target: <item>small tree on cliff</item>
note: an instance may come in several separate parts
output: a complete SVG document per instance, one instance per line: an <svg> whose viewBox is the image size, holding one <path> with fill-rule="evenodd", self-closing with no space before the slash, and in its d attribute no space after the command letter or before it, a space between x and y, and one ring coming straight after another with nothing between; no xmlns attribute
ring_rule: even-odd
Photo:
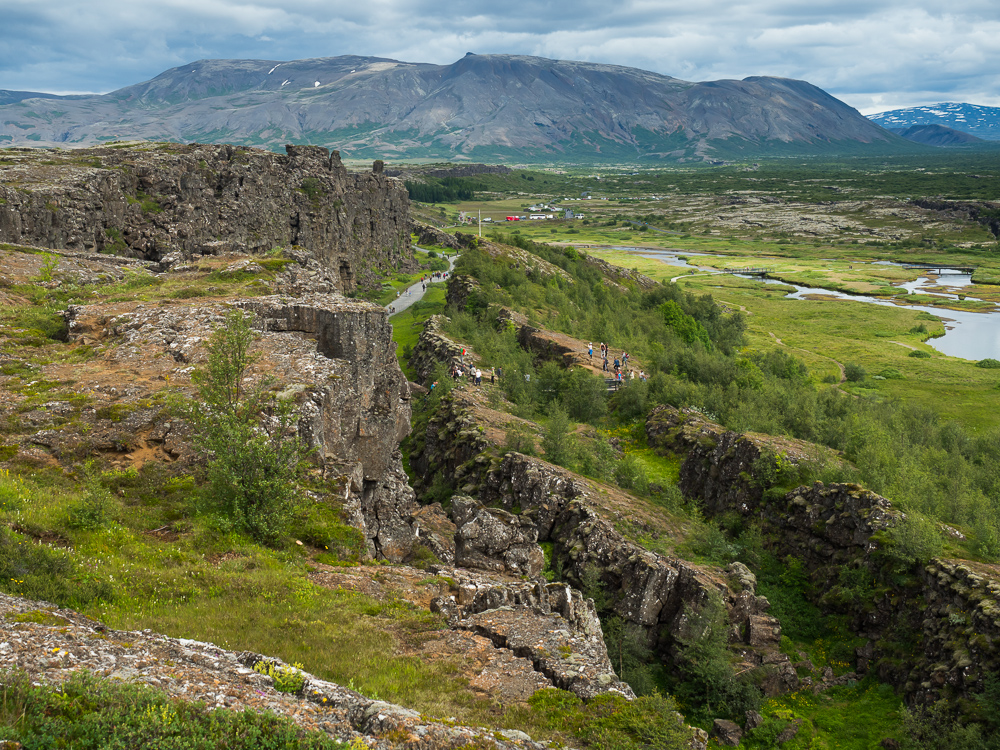
<svg viewBox="0 0 1000 750"><path fill-rule="evenodd" d="M248 374L257 357L251 350L256 335L243 311L235 310L228 313L222 326L216 329L209 340L207 365L192 374L202 400L190 406L189 414L195 427L199 450L206 457L207 495L211 508L238 529L267 544L274 543L280 535L297 496L300 467L307 450L295 433L291 405L274 397L270 390L273 379L264 375L248 385Z"/></svg>

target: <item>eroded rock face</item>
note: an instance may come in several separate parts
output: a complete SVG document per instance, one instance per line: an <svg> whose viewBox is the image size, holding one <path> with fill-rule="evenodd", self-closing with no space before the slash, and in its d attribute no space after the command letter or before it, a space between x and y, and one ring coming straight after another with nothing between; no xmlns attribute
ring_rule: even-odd
<svg viewBox="0 0 1000 750"><path fill-rule="evenodd" d="M0 172L0 241L80 251L117 253L156 261L172 253L214 255L239 252L261 254L275 247L301 246L314 253L333 274L338 291L346 293L369 280L372 270L411 265L407 191L401 183L380 173L347 173L337 152L311 146L287 146L285 156L247 147L162 144L154 147L100 148L62 152L17 153L16 163Z"/></svg>
<svg viewBox="0 0 1000 750"><path fill-rule="evenodd" d="M713 594L721 597L730 614L732 644L748 668L769 664L768 674L773 676L763 688L772 695L798 687L798 679L786 656L779 652L780 624L767 614L769 601L754 594L752 574L738 569L727 575L654 553L625 538L599 509L608 490L546 461L514 452L494 458L488 435L480 429L461 391L453 391L429 423L423 441L411 452L411 465L430 475L440 471L453 479L456 486L484 505L519 511L519 515L534 524L538 541L550 544L564 576L578 586L599 584L609 597L613 611L625 620L641 625L649 634L650 644L666 655L684 626L685 607L699 610ZM458 527L479 506L461 499L454 519Z"/></svg>
<svg viewBox="0 0 1000 750"><path fill-rule="evenodd" d="M537 542L538 532L533 519L525 514L518 515L497 509L486 508L479 502L467 497L452 496L452 513L457 529L455 535L455 562L460 566L534 577L541 573L544 565L544 555Z"/></svg>
<svg viewBox="0 0 1000 750"><path fill-rule="evenodd" d="M469 631L490 639L497 648L510 650L518 657L526 659L555 686L575 693L585 700L611 691L630 699L635 697L628 685L618 680L610 662L594 603L566 584L538 582L521 582L485 578L465 571L437 569L438 574L451 576L457 580L458 595L436 598L431 608L446 615L452 628Z"/></svg>
<svg viewBox="0 0 1000 750"><path fill-rule="evenodd" d="M943 696L968 695L981 691L983 676L1000 668L1000 566L965 561L933 559L929 564L904 563L886 554L892 544L890 531L906 517L885 498L856 484L812 484L778 496L762 492L754 474L754 463L764 450L780 447L773 438L729 432L696 413L661 407L651 414L646 427L651 445L686 454L681 469L681 486L689 497L698 498L711 513L737 512L760 523L771 541L772 552L780 556L792 555L803 562L817 590L817 603L826 610L849 614L852 631L869 641L855 655L859 673L874 669L880 678L901 688L912 703L929 703ZM751 614L746 621L749 643L777 637L767 621ZM870 582L853 588L843 586L843 576L855 573ZM807 445L795 440L791 445L793 459L809 456ZM832 675L813 687L819 690L839 683ZM895 642L901 631L918 644Z"/></svg>
<svg viewBox="0 0 1000 750"><path fill-rule="evenodd" d="M576 581L593 580L595 575L611 600L612 609L625 620L645 627L652 645L662 651L669 650L684 628L686 609L699 611L711 596L718 595L726 605L732 625L730 640L749 666L774 665L772 671L782 673L782 679L773 686L774 694L798 687L798 682L786 656L779 653L780 623L766 614L771 604L764 598L756 596L746 577L735 575L740 591L727 578L681 560L656 554L625 538L611 522L596 511L596 493L590 482L541 460L511 452L483 480L480 496L485 502L518 505L535 519L540 541L552 543L563 564L563 574Z"/></svg>
<svg viewBox="0 0 1000 750"><path fill-rule="evenodd" d="M298 298L270 297L236 300L230 304L253 314L255 326L262 334L255 347L261 356L253 373L273 377L284 395L296 403L298 432L328 476L341 478L347 513L365 533L371 554L399 562L411 554L414 534L409 515L413 512L413 493L403 472L398 443L410 428L409 387L397 363L386 311L378 306L323 293ZM168 384L188 390L192 370L205 362L205 344L229 307L223 304L120 304L73 306L67 312L70 340L85 340L101 348L104 371L130 372L135 391L130 398L140 398ZM133 424L132 442L165 447L176 458L192 455L183 421L164 417L158 409L128 411L134 420L145 415L149 424ZM92 441L92 437L63 431L60 440ZM135 372L143 373L145 384L137 382ZM60 450L70 451L73 446L62 443ZM124 388L116 396L129 398ZM34 435L36 443L46 436Z"/></svg>
<svg viewBox="0 0 1000 750"><path fill-rule="evenodd" d="M425 323L409 361L410 366L416 371L418 383L428 386L438 363L448 366L474 362L477 358L473 353L447 336L442 329L448 317L441 315L433 315ZM463 358L463 351L467 352Z"/></svg>

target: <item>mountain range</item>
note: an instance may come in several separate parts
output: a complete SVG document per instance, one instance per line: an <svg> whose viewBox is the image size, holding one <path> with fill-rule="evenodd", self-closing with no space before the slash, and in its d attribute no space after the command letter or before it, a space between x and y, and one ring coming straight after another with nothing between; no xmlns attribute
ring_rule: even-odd
<svg viewBox="0 0 1000 750"><path fill-rule="evenodd" d="M867 116L870 120L888 129L899 130L918 125L939 125L970 134L984 140L1000 140L1000 107L994 107L963 103L948 102L942 103L887 111Z"/></svg>
<svg viewBox="0 0 1000 750"><path fill-rule="evenodd" d="M698 161L771 154L895 151L918 148L866 119L851 107L805 81L765 77L695 83L629 67L511 55L468 55L450 65L411 63L375 57L342 56L285 62L254 60L202 60L166 71L155 78L102 95L42 98L19 92L0 92L0 144L82 146L117 140L225 142L276 148L290 142L328 146L352 158L421 158L495 160L657 160Z"/></svg>

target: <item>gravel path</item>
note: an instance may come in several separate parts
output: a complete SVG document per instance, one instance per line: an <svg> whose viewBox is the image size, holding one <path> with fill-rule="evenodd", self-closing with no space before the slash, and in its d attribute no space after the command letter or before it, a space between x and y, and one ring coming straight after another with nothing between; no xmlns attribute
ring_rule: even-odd
<svg viewBox="0 0 1000 750"><path fill-rule="evenodd" d="M400 294L398 298L389 304L385 306L391 316L400 312L408 308L424 297L425 291L423 287L426 282L417 281ZM453 268L456 256L446 256L449 263L449 274ZM415 245L414 245L414 249L422 249Z"/></svg>

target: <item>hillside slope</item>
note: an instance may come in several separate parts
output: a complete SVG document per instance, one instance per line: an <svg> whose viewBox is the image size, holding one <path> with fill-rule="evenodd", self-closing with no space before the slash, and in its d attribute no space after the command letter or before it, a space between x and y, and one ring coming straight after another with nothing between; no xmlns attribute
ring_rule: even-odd
<svg viewBox="0 0 1000 750"><path fill-rule="evenodd" d="M515 55L469 55L450 65L430 65L370 57L344 56L287 62L254 60L203 60L166 71L155 78L102 96L24 100L0 107L0 140L12 144L90 144L122 138L238 143L276 148L290 141L339 148L348 156L516 158L633 159L637 157L699 159L733 152L814 151L915 148L862 117L858 112L808 82L766 77L694 83L634 68Z"/></svg>

